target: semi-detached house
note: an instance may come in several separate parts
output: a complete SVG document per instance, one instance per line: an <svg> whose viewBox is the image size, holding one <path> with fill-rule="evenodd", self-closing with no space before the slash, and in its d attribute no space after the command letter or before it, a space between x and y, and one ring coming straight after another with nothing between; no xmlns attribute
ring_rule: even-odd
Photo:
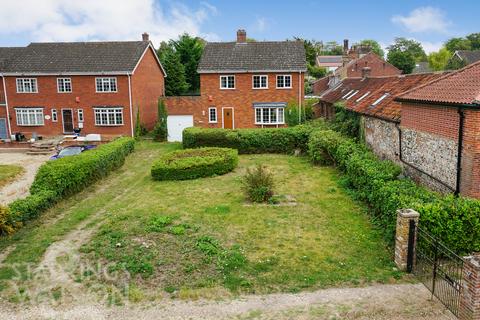
<svg viewBox="0 0 480 320"><path fill-rule="evenodd" d="M147 128L152 129L156 120L158 98L164 95L164 79L166 75L147 34L143 34L142 41L92 42L32 43L26 47L12 48L0 48L0 139L7 139L16 133L22 133L28 138L34 135L47 137L73 133L74 128L80 128L82 134L97 133L104 137L124 135L131 136L134 132L137 110L139 111L140 120Z"/></svg>
<svg viewBox="0 0 480 320"><path fill-rule="evenodd" d="M306 70L306 60L303 42L299 41L280 41L248 42L245 30L238 30L236 42L211 42L206 45L197 70L200 75L200 96L167 97L168 125L170 140L180 140L182 129L193 125L202 127L219 128L268 128L285 126L285 108L289 102L293 102L297 105L302 106L304 98L304 79Z"/></svg>

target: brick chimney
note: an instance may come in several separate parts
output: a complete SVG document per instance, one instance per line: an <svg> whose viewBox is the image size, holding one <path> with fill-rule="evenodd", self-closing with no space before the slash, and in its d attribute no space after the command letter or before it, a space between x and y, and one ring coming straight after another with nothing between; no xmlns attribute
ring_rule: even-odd
<svg viewBox="0 0 480 320"><path fill-rule="evenodd" d="M149 41L149 34L146 32L145 31L142 35L142 41Z"/></svg>
<svg viewBox="0 0 480 320"><path fill-rule="evenodd" d="M247 38L246 31L243 29L239 29L237 32L237 43L245 43L247 42Z"/></svg>
<svg viewBox="0 0 480 320"><path fill-rule="evenodd" d="M370 76L371 72L371 68L369 67L363 67L362 70L362 78L366 78Z"/></svg>
<svg viewBox="0 0 480 320"><path fill-rule="evenodd" d="M345 55L348 54L349 48L349 41L348 39L344 39L343 46L343 52Z"/></svg>

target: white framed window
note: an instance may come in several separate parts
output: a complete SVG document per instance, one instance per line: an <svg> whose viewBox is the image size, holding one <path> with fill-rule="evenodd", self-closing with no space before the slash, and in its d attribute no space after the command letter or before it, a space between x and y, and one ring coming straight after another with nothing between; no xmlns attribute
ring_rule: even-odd
<svg viewBox="0 0 480 320"><path fill-rule="evenodd" d="M346 100L348 100L352 98L354 96L359 92L359 90L355 90L354 92L347 97L346 96Z"/></svg>
<svg viewBox="0 0 480 320"><path fill-rule="evenodd" d="M117 78L115 77L105 77L101 78L96 78L96 92L104 93L113 92L117 92Z"/></svg>
<svg viewBox="0 0 480 320"><path fill-rule="evenodd" d="M57 78L57 89L58 93L71 93L72 91L72 85L71 78Z"/></svg>
<svg viewBox="0 0 480 320"><path fill-rule="evenodd" d="M217 108L215 107L210 107L208 110L209 119L209 123L217 123L218 120L217 115Z"/></svg>
<svg viewBox="0 0 480 320"><path fill-rule="evenodd" d="M356 102L360 102L362 100L370 94L370 91L367 92L357 99Z"/></svg>
<svg viewBox="0 0 480 320"><path fill-rule="evenodd" d="M15 108L16 116L16 121L18 126L43 126L44 124L44 117L43 108Z"/></svg>
<svg viewBox="0 0 480 320"><path fill-rule="evenodd" d="M268 89L268 76L266 75L253 75L252 78L252 88L255 89Z"/></svg>
<svg viewBox="0 0 480 320"><path fill-rule="evenodd" d="M52 109L51 112L51 116L52 122L57 122L58 120L58 116L57 111L56 109Z"/></svg>
<svg viewBox="0 0 480 320"><path fill-rule="evenodd" d="M290 75L277 75L276 83L277 81L276 87L279 88L283 89L292 88L292 76Z"/></svg>
<svg viewBox="0 0 480 320"><path fill-rule="evenodd" d="M233 75L224 75L220 76L220 89L235 89L235 76Z"/></svg>
<svg viewBox="0 0 480 320"><path fill-rule="evenodd" d="M77 110L78 122L84 122L84 116L83 109L79 109Z"/></svg>
<svg viewBox="0 0 480 320"><path fill-rule="evenodd" d="M389 96L389 93L386 93L384 94L373 103L372 106L376 106L377 105L387 97Z"/></svg>
<svg viewBox="0 0 480 320"><path fill-rule="evenodd" d="M268 124L269 125L284 124L284 108L282 107L257 107L259 108L255 108L255 124L264 125Z"/></svg>
<svg viewBox="0 0 480 320"><path fill-rule="evenodd" d="M118 126L123 125L123 107L94 107L95 125L98 126Z"/></svg>
<svg viewBox="0 0 480 320"><path fill-rule="evenodd" d="M17 78L16 81L17 93L36 93L38 92L37 79L35 78Z"/></svg>

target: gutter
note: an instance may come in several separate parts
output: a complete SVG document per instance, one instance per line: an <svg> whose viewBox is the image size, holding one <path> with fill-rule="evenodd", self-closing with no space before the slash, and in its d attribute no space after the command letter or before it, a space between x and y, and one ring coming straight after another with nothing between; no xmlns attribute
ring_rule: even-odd
<svg viewBox="0 0 480 320"><path fill-rule="evenodd" d="M7 121L8 130L9 136L6 138L10 139L12 135L12 132L10 119L8 101L6 86L5 74L0 74L0 77L2 77L3 87L4 94L5 98L5 102Z"/></svg>
<svg viewBox="0 0 480 320"><path fill-rule="evenodd" d="M461 164L462 159L463 143L463 133L464 129L465 115L464 111L462 107L458 107L459 120L458 139L457 161L456 171L456 186L455 190L454 195L457 196L460 194L461 184L461 173L462 169Z"/></svg>

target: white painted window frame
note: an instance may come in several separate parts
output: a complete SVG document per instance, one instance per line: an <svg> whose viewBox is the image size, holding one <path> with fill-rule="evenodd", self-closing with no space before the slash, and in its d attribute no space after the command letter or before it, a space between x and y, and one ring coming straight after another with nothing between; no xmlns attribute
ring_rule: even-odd
<svg viewBox="0 0 480 320"><path fill-rule="evenodd" d="M209 123L218 123L218 111L216 107L209 107L208 110L208 117ZM211 115L212 115L211 111L214 111L215 119L216 120L212 120Z"/></svg>
<svg viewBox="0 0 480 320"><path fill-rule="evenodd" d="M258 125L281 125L285 124L285 108L283 107L255 107L255 114L254 112L255 120L255 124ZM276 121L274 122L265 122L264 119L264 114L263 110L266 109L275 109L276 117ZM260 110L260 122L257 116L257 111ZM282 118L282 121L279 121L279 118ZM268 111L270 119L270 110L269 113Z"/></svg>
<svg viewBox="0 0 480 320"><path fill-rule="evenodd" d="M38 85L37 78L16 78L16 92L19 93L38 93ZM30 87L32 91L25 91L25 85L28 81L30 85Z"/></svg>
<svg viewBox="0 0 480 320"><path fill-rule="evenodd" d="M261 90L268 89L269 85L268 84L268 75L252 75L252 89L259 90ZM259 77L259 82L260 86L259 87L255 87L255 77ZM265 78L265 86L261 86L262 84L262 78Z"/></svg>
<svg viewBox="0 0 480 320"><path fill-rule="evenodd" d="M118 92L118 84L117 77L96 77L95 79L95 83L96 93L114 93ZM104 83L108 83L109 90L104 90ZM115 85L115 90L112 90L112 80ZM100 82L100 88L99 85L99 80ZM98 89L101 88L101 90Z"/></svg>
<svg viewBox="0 0 480 320"><path fill-rule="evenodd" d="M236 87L236 82L235 75L220 75L219 78L219 86L221 90L234 90ZM229 77L233 77L233 87L228 87L229 83ZM226 78L226 85L228 86L224 87L222 85L222 79L223 79Z"/></svg>
<svg viewBox="0 0 480 320"><path fill-rule="evenodd" d="M17 126L44 126L44 110L43 108L33 107L34 108L26 107L18 107L20 108L15 108L16 118L16 122ZM29 113L35 114L35 123L30 123ZM24 123L25 117L24 119L23 115L26 114L27 123ZM40 118L42 122L37 122Z"/></svg>
<svg viewBox="0 0 480 320"><path fill-rule="evenodd" d="M58 114L57 109L51 109L51 116L52 122L58 122Z"/></svg>
<svg viewBox="0 0 480 320"><path fill-rule="evenodd" d="M60 93L72 93L73 89L72 85L72 81L70 77L69 79L68 77L66 78L57 78L57 92ZM70 84L69 85L69 90L66 90L66 83ZM60 89L64 88L63 89L63 90Z"/></svg>
<svg viewBox="0 0 480 320"><path fill-rule="evenodd" d="M77 109L77 118L79 123L83 123L84 121L84 114L83 109Z"/></svg>
<svg viewBox="0 0 480 320"><path fill-rule="evenodd" d="M95 126L104 127L123 126L124 124L123 107L95 107L93 108L94 112L94 120ZM109 115L111 114L113 113L115 119L114 123L110 123L110 120ZM121 123L117 123L117 114L121 114ZM106 123L104 123L102 118L102 114L106 114ZM97 114L99 114L100 118L97 118ZM99 119L100 121L101 122L96 121Z"/></svg>
<svg viewBox="0 0 480 320"><path fill-rule="evenodd" d="M282 74L280 75L276 75L276 88L279 89L292 89L292 75L290 74ZM278 79L281 77L283 77L283 86L280 87L278 84ZM286 77L289 77L290 81L290 86L285 86L285 81Z"/></svg>

